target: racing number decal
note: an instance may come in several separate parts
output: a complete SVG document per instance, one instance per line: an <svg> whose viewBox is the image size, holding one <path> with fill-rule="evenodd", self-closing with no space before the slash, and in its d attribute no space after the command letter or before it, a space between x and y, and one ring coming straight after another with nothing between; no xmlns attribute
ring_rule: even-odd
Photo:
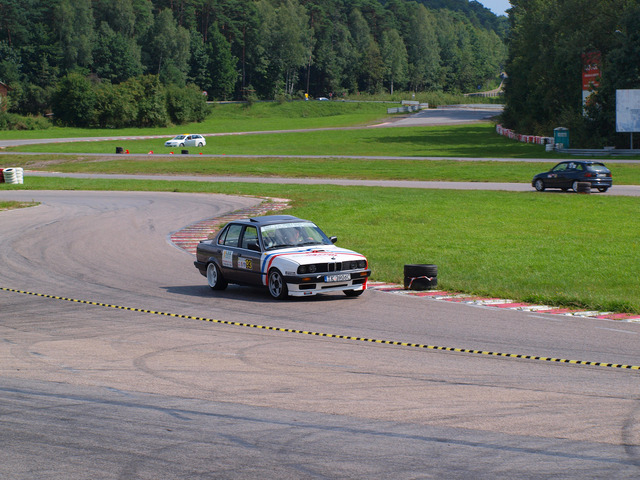
<svg viewBox="0 0 640 480"><path fill-rule="evenodd" d="M238 258L238 267L239 269L243 269L252 270L252 259Z"/></svg>

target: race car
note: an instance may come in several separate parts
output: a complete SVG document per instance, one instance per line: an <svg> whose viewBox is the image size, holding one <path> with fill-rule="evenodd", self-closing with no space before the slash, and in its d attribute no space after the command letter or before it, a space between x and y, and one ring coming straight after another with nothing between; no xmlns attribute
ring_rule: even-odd
<svg viewBox="0 0 640 480"><path fill-rule="evenodd" d="M371 271L364 255L335 245L337 238L328 236L313 222L288 215L272 215L232 221L226 225L211 239L202 241L197 245L195 266L206 279L211 290L224 290L229 283L244 285L265 285L274 299L283 299L289 296L306 296L339 291L350 297L360 296L366 288Z"/></svg>

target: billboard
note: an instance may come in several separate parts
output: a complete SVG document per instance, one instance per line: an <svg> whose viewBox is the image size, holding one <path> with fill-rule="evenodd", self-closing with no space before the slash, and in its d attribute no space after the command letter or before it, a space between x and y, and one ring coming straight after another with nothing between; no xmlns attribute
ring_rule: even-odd
<svg viewBox="0 0 640 480"><path fill-rule="evenodd" d="M592 92L596 91L600 85L601 69L600 71L601 59L601 53L598 51L592 51L582 55L582 91L583 105L587 103L588 99Z"/></svg>
<svg viewBox="0 0 640 480"><path fill-rule="evenodd" d="M636 132L640 132L640 90L636 89L623 89L619 90L616 90L616 132L627 132L631 133Z"/></svg>

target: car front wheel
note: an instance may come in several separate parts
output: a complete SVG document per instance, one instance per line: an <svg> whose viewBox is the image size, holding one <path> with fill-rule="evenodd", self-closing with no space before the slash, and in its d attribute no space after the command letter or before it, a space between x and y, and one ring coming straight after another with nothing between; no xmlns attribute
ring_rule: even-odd
<svg viewBox="0 0 640 480"><path fill-rule="evenodd" d="M269 292L274 299L281 300L287 297L288 293L288 289L286 284L281 273L276 269L272 269L269 274L268 279L268 286Z"/></svg>
<svg viewBox="0 0 640 480"><path fill-rule="evenodd" d="M203 147L203 143L201 142L199 142L197 146L199 147Z"/></svg>
<svg viewBox="0 0 640 480"><path fill-rule="evenodd" d="M602 193L606 192L608 189L608 187L598 187L597 190Z"/></svg>
<svg viewBox="0 0 640 480"><path fill-rule="evenodd" d="M210 288L214 290L222 290L226 288L228 284L227 283L219 269L215 263L209 263L207 267L207 281Z"/></svg>
<svg viewBox="0 0 640 480"><path fill-rule="evenodd" d="M180 143L179 146L179 147L183 147L186 145L184 143Z"/></svg>
<svg viewBox="0 0 640 480"><path fill-rule="evenodd" d="M541 179L537 179L534 184L535 189L538 191L544 191L545 189L545 185L543 181Z"/></svg>

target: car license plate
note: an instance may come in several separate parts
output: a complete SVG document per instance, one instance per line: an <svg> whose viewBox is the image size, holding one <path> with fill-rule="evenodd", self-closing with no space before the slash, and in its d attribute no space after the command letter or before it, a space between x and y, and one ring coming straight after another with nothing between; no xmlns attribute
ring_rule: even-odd
<svg viewBox="0 0 640 480"><path fill-rule="evenodd" d="M606 174L597 174L597 177L602 178L602 177L606 177Z"/></svg>
<svg viewBox="0 0 640 480"><path fill-rule="evenodd" d="M338 282L347 281L351 280L351 275L349 274L338 274L334 275L325 275L324 280L325 278L325 282Z"/></svg>

